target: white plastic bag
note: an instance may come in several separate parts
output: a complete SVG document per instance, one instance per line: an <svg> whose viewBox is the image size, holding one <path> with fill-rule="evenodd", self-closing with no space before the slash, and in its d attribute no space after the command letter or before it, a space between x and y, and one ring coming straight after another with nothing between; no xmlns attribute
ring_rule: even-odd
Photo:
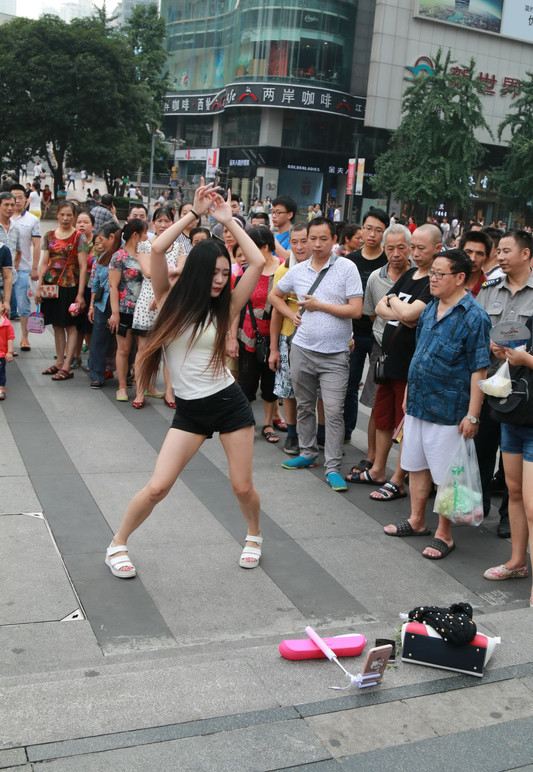
<svg viewBox="0 0 533 772"><path fill-rule="evenodd" d="M38 281L30 278L28 281L27 294L28 298L34 302L36 301L34 299L35 297L38 284Z"/></svg>
<svg viewBox="0 0 533 772"><path fill-rule="evenodd" d="M487 379L478 381L478 385L485 394L501 398L507 397L512 392L512 381L510 375L509 364L507 360L505 360L493 376Z"/></svg>
<svg viewBox="0 0 533 772"><path fill-rule="evenodd" d="M478 526L483 522L483 513L482 490L479 469L474 441L461 436L456 450L442 482L439 486L435 501L434 511L448 519L455 524Z"/></svg>

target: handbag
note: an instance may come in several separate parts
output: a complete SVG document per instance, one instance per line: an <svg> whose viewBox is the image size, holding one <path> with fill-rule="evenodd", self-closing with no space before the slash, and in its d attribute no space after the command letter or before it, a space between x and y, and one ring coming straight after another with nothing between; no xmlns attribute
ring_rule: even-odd
<svg viewBox="0 0 533 772"><path fill-rule="evenodd" d="M255 353L257 362L261 365L265 365L268 361L270 353L270 337L266 338L259 332L256 319L255 318L251 301L249 299L247 305L251 321L255 336Z"/></svg>
<svg viewBox="0 0 533 772"><path fill-rule="evenodd" d="M45 327L44 316L40 311L40 307L38 304L36 312L32 312L29 316L27 320L27 331L32 333L41 334L45 331Z"/></svg>
<svg viewBox="0 0 533 772"><path fill-rule="evenodd" d="M511 393L506 397L500 397L488 396L487 400L490 408L491 418L498 423L502 423L529 427L533 427L533 370L526 366L511 367L511 376L513 387ZM533 317L531 317L525 325L533 332L532 327ZM533 344L533 338L528 345L528 351L531 351Z"/></svg>
<svg viewBox="0 0 533 772"><path fill-rule="evenodd" d="M99 286L94 293L94 302L98 302L102 299L104 292L104 287L100 286Z"/></svg>
<svg viewBox="0 0 533 772"><path fill-rule="evenodd" d="M45 285L41 285L40 294L41 298L50 299L57 299L59 296L59 286L55 284L49 284Z"/></svg>
<svg viewBox="0 0 533 772"><path fill-rule="evenodd" d="M388 377L386 373L386 362L392 346L393 342L403 325L402 322L398 322L397 326L388 343L387 348L382 355L379 356L374 367L374 382L380 386L388 381ZM415 295L411 297L411 301L416 300L425 288L423 285L420 290Z"/></svg>

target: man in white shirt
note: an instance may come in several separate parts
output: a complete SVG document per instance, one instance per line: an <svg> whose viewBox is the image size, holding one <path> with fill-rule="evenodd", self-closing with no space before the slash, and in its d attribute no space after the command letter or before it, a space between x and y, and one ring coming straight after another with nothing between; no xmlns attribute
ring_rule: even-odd
<svg viewBox="0 0 533 772"><path fill-rule="evenodd" d="M317 467L316 412L317 390L320 385L324 405L326 429L325 450L325 469L327 482L334 490L343 491L348 488L340 473L344 435L343 411L349 371L349 346L352 333L351 319L361 317L363 289L358 270L352 262L333 253L336 237L334 224L326 218L316 218L307 224L308 238L313 253L309 259L290 269L279 281L269 296L269 301L284 316L292 321L297 329L291 347L290 373L297 404L298 428L300 455L285 462L282 466L287 469ZM296 312L283 300L286 293L295 293L299 299L300 311ZM323 278L310 295L310 290L321 273Z"/></svg>
<svg viewBox="0 0 533 772"><path fill-rule="evenodd" d="M18 228L20 235L20 252L14 262L14 266L17 271L17 280L13 286L13 293L16 300L17 312L20 316L21 330L21 338L20 347L23 352L31 350L28 338L27 327L27 320L31 312L31 304L27 293L30 279L37 280L38 276L38 267L40 255L40 230L38 218L25 209L24 185L17 183L10 188L14 198L14 213L10 221Z"/></svg>

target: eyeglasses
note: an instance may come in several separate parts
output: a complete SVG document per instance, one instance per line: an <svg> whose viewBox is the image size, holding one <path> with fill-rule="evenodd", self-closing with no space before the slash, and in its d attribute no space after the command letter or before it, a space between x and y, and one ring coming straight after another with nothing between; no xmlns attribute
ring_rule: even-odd
<svg viewBox="0 0 533 772"><path fill-rule="evenodd" d="M458 273L456 272L446 272L448 273L437 271L432 269L428 273L428 274L430 278L434 278L438 281L439 281L445 276L451 275L455 275Z"/></svg>
<svg viewBox="0 0 533 772"><path fill-rule="evenodd" d="M272 210L272 215L279 215L286 214L287 212L287 210Z"/></svg>
<svg viewBox="0 0 533 772"><path fill-rule="evenodd" d="M372 232L378 234L383 234L384 232L384 228L374 227L366 225L365 224L362 228L368 232Z"/></svg>

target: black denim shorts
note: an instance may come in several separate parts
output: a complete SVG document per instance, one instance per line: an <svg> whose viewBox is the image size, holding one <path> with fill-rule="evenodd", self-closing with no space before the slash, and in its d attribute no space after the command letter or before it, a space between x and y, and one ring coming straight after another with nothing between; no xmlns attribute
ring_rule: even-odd
<svg viewBox="0 0 533 772"><path fill-rule="evenodd" d="M242 390L236 382L228 387L214 394L204 398L192 400L185 400L176 397L176 409L171 428L179 429L192 433L212 437L214 432L225 433L233 432L248 426L256 425L251 407Z"/></svg>

